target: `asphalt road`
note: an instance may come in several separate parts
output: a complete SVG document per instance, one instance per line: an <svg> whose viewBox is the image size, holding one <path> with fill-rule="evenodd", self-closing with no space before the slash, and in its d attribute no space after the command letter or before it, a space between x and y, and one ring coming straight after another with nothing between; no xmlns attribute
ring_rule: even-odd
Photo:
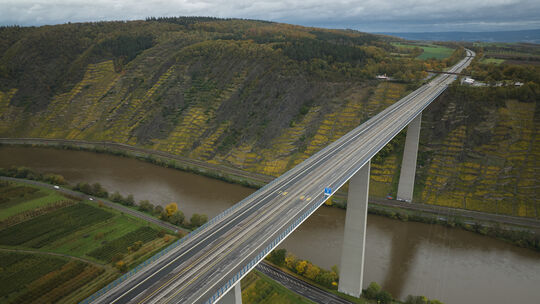
<svg viewBox="0 0 540 304"><path fill-rule="evenodd" d="M441 93L457 76L442 74L407 96L289 171L234 206L233 211L215 221L160 258L95 300L94 303L204 303L212 299L216 300L227 290L231 288L231 279L238 280L242 277L237 275L252 260L258 262L265 256L261 253L270 243L272 248L278 245L283 232L290 233L326 200L322 189L329 187L336 191ZM474 54L469 50L469 56L452 68L449 72L459 72L470 63ZM256 265L250 264L247 271Z"/></svg>
<svg viewBox="0 0 540 304"><path fill-rule="evenodd" d="M309 284L286 273L280 269L266 263L257 265L257 269L268 276L281 284L290 290L308 298L317 303L327 303L331 304L338 303L351 303L335 295ZM136 211L109 201L101 199L95 199L94 202L102 201L107 206L139 218L153 223L163 228L174 231L181 228L166 222L158 220L144 213ZM0 176L0 180L14 181L42 187L57 191L86 201L90 196L82 193L76 192L66 188L60 187L56 189L50 184L32 180L13 178ZM37 253L61 256L79 260L90 263L95 264L95 262L63 254L42 252ZM0 250L7 251L26 252L35 253L35 251L7 249L0 248Z"/></svg>

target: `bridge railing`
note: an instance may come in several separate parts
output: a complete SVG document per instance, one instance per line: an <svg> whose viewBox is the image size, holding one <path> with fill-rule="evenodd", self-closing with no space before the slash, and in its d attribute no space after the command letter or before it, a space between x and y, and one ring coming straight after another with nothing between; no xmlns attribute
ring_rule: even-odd
<svg viewBox="0 0 540 304"><path fill-rule="evenodd" d="M180 239L148 259L106 286L96 292L84 300L79 303L82 304L89 304L112 289L133 276L147 266L153 263L183 243L184 243L202 231L206 228L211 226L220 220L248 202L256 195L257 191L219 214L206 223L191 232L187 235ZM281 179L277 178L260 189L271 187Z"/></svg>
<svg viewBox="0 0 540 304"><path fill-rule="evenodd" d="M215 303L218 300L241 279L258 264L290 234L325 202L328 197L324 197L321 199L317 199L318 203L313 203L311 207L299 217L278 236L274 239L252 259L236 273L223 285L204 303L209 304Z"/></svg>

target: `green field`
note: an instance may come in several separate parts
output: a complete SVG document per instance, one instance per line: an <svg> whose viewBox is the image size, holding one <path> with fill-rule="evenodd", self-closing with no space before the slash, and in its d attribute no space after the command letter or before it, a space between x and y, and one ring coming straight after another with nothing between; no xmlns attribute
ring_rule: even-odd
<svg viewBox="0 0 540 304"><path fill-rule="evenodd" d="M11 182L6 182L2 181L0 184L0 221L4 220L13 215L29 210L63 201L70 201L68 199L57 192L52 190L40 187L32 187L22 184Z"/></svg>
<svg viewBox="0 0 540 304"><path fill-rule="evenodd" d="M121 262L123 271L133 267L171 242L176 237L160 233L160 228L116 211L90 202L78 202L72 201L68 204L54 204L67 199L58 192L36 187L9 182L2 182L2 200L0 204L12 212L0 222L0 303L72 303L82 300L121 274L115 267L117 262ZM33 202L34 210L28 209L29 202ZM54 208L42 208L48 204L53 204ZM16 252L22 249L26 252Z"/></svg>
<svg viewBox="0 0 540 304"><path fill-rule="evenodd" d="M241 282L242 290L242 303L258 303L262 304L267 303L293 304L300 303L313 303L313 302L287 289L283 286L265 275L257 271L252 271L243 278Z"/></svg>
<svg viewBox="0 0 540 304"><path fill-rule="evenodd" d="M492 58L483 58L480 62L484 64L488 64L492 63L497 65L501 64L505 61L504 59Z"/></svg>
<svg viewBox="0 0 540 304"><path fill-rule="evenodd" d="M423 50L422 54L417 57L419 59L429 59L433 58L438 59L444 59L450 57L454 50L450 48L442 46L430 44L429 45L423 44L410 44L396 43L392 43L392 45L400 47L409 48L413 48L417 47Z"/></svg>

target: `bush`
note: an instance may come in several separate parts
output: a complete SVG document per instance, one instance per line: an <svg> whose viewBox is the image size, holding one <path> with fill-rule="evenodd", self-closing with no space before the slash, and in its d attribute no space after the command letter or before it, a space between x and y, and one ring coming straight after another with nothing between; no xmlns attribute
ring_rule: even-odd
<svg viewBox="0 0 540 304"><path fill-rule="evenodd" d="M169 217L173 215L178 209L178 207L176 203L173 202L167 205L166 205L165 209L167 217Z"/></svg>
<svg viewBox="0 0 540 304"><path fill-rule="evenodd" d="M144 212L151 213L154 211L154 206L148 200L144 200L140 202L139 201L139 206L138 208L139 210Z"/></svg>
<svg viewBox="0 0 540 304"><path fill-rule="evenodd" d="M135 203L134 198L132 194L129 194L125 200L124 202L126 206L133 206Z"/></svg>
<svg viewBox="0 0 540 304"><path fill-rule="evenodd" d="M194 213L191 218L190 221L192 226L197 227L199 227L206 223L208 220L208 219L207 215Z"/></svg>
<svg viewBox="0 0 540 304"><path fill-rule="evenodd" d="M174 212L169 218L169 222L175 225L182 225L184 221L185 217L183 213L184 212L177 210L179 211Z"/></svg>
<svg viewBox="0 0 540 304"><path fill-rule="evenodd" d="M391 303L393 299L391 294L388 292L383 290L379 292L378 292L375 299L379 302L378 303L384 304Z"/></svg>
<svg viewBox="0 0 540 304"><path fill-rule="evenodd" d="M44 176L44 180L50 183L59 185L63 185L67 183L62 175L54 174L47 174Z"/></svg>
<svg viewBox="0 0 540 304"><path fill-rule="evenodd" d="M108 196L108 192L102 187L100 183L94 183L92 186L92 193L88 193L100 197L107 198Z"/></svg>
<svg viewBox="0 0 540 304"><path fill-rule="evenodd" d="M164 210L162 206L156 205L158 206L155 206L153 211L154 215L160 215L162 214Z"/></svg>
<svg viewBox="0 0 540 304"><path fill-rule="evenodd" d="M375 282L371 282L368 287L364 292L364 296L369 299L374 299L376 298L378 293L381 291L381 287Z"/></svg>
<svg viewBox="0 0 540 304"><path fill-rule="evenodd" d="M431 300L424 296L419 296L409 295L406 297L405 304L443 304L443 303L435 299Z"/></svg>
<svg viewBox="0 0 540 304"><path fill-rule="evenodd" d="M273 250L268 257L268 260L272 263L279 266L283 266L285 262L286 252L287 254L286 249L275 249L277 250Z"/></svg>
<svg viewBox="0 0 540 304"><path fill-rule="evenodd" d="M115 265L118 270L122 272L128 271L127 270L127 266L124 261L118 261Z"/></svg>
<svg viewBox="0 0 540 304"><path fill-rule="evenodd" d="M115 191L110 197L110 199L114 202L118 203L122 203L124 200L124 199L121 194L117 191Z"/></svg>

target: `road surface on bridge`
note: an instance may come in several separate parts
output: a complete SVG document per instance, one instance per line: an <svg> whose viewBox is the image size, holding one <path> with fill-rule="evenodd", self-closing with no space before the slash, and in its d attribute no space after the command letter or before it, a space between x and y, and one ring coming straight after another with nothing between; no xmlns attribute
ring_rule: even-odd
<svg viewBox="0 0 540 304"><path fill-rule="evenodd" d="M232 286L227 285L231 278L240 279L239 273L252 259L258 261L264 257L261 252L270 245L277 246L284 231L291 232L326 200L323 190L327 187L335 192L396 135L403 129L455 80L456 75L442 74L394 104L270 183L236 205L233 211L214 221L199 232L93 301L95 303L204 303L211 299L216 300ZM449 72L458 73L468 66L475 54L467 49L467 57L451 68ZM255 266L250 264L249 269Z"/></svg>

